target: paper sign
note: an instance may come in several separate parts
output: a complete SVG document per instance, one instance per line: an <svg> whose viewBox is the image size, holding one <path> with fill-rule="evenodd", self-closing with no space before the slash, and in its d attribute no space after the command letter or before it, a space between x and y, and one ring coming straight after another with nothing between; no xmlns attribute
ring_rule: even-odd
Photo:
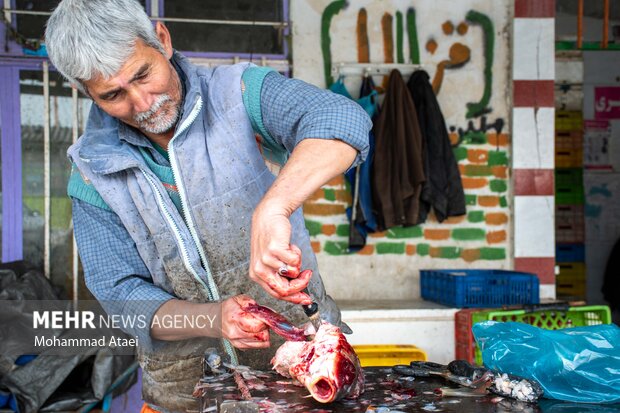
<svg viewBox="0 0 620 413"><path fill-rule="evenodd" d="M611 131L610 122L605 120L584 120L584 167L587 169L593 169L612 170L612 160L610 155L611 135Z"/></svg>
<svg viewBox="0 0 620 413"><path fill-rule="evenodd" d="M620 87L612 86L607 87L595 87L595 98L594 107L595 119L599 120L616 119L620 119Z"/></svg>

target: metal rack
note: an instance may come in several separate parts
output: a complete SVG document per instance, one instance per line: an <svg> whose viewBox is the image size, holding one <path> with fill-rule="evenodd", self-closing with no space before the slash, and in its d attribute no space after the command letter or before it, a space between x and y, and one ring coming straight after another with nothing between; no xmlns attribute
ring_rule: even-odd
<svg viewBox="0 0 620 413"><path fill-rule="evenodd" d="M389 75L392 70L396 69L400 71L403 76L407 76L420 69L424 69L424 65L418 64L404 64L382 63L336 63L332 65L331 73L333 77L348 76L374 76Z"/></svg>

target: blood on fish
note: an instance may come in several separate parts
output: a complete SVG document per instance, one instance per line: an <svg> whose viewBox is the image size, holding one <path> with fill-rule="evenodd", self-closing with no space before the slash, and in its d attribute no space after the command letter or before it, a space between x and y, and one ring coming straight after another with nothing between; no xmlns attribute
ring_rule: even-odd
<svg viewBox="0 0 620 413"><path fill-rule="evenodd" d="M364 391L364 378L358 357L344 337L340 329L328 323L323 322L312 341L303 343L295 342L287 342L280 347L272 361L277 372L287 377L292 377L304 385L310 392L313 398L322 403L327 403L347 397L356 398Z"/></svg>

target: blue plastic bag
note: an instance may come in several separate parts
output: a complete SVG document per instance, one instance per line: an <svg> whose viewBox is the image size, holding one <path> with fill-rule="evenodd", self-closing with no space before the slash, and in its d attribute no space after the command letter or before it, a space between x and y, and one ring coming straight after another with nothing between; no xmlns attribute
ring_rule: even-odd
<svg viewBox="0 0 620 413"><path fill-rule="evenodd" d="M475 324L472 329L476 340L482 351L483 362L487 368L535 380L542 386L545 392L544 397L566 401L592 403L620 403L620 328L612 324L572 328L560 330L545 330L527 324L512 322L503 323L490 321Z"/></svg>

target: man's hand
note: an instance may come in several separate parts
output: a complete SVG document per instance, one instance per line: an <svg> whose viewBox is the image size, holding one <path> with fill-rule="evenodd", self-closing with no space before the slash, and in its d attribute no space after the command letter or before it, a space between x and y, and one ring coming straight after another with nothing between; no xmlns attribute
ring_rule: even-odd
<svg viewBox="0 0 620 413"><path fill-rule="evenodd" d="M291 232L290 216L316 191L329 180L345 171L353 162L357 153L356 149L339 140L314 139L308 138L297 144L288 161L279 174L274 183L258 205L253 215L251 233L251 258L249 272L250 278L274 297L298 304L311 304L311 298L301 291L308 285L311 273L300 276L301 252L297 246L290 244ZM287 270L286 277L279 276L278 270L285 266Z"/></svg>
<svg viewBox="0 0 620 413"><path fill-rule="evenodd" d="M256 210L253 216L251 234L251 265L249 273L252 280L256 282L273 297L298 304L308 304L312 302L309 296L301 291L306 288L312 274L308 273L300 277L301 257L301 252L297 246L289 244L291 235L291 227L289 219L285 212L280 212L275 208L261 204ZM286 277L281 276L278 272L282 268L286 268Z"/></svg>
<svg viewBox="0 0 620 413"><path fill-rule="evenodd" d="M234 347L241 349L247 349L268 348L270 344L269 337L269 333L266 324L244 311L243 308L249 304L257 304L252 298L244 295L239 295L230 298L222 302L222 333L223 337L229 340Z"/></svg>
<svg viewBox="0 0 620 413"><path fill-rule="evenodd" d="M254 300L248 296L238 295L220 302L197 303L176 299L170 300L163 304L154 315L159 321L151 326L151 336L155 339L167 341L174 341L200 337L226 338L231 341L232 345L240 349L269 347L269 335L266 324L241 309L249 304L255 304ZM190 320L195 322L186 322L172 323L176 320Z"/></svg>

